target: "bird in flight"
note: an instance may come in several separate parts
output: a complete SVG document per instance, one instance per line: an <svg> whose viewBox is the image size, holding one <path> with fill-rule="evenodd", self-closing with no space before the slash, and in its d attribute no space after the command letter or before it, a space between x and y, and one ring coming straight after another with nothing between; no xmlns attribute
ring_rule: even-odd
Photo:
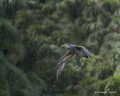
<svg viewBox="0 0 120 96"><path fill-rule="evenodd" d="M68 44L64 44L60 46L63 47L67 49L68 49L67 53L63 56L60 58L57 68L57 79L58 77L61 73L65 66L67 61L71 60L69 59L71 58L75 55L81 56L86 58L90 57L91 59L92 57L90 53L85 47L81 46L73 45Z"/></svg>

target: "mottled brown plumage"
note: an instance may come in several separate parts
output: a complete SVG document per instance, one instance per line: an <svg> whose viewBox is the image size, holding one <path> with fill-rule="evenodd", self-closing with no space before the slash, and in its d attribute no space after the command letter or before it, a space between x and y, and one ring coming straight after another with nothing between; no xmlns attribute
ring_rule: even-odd
<svg viewBox="0 0 120 96"><path fill-rule="evenodd" d="M58 77L61 73L65 66L66 62L70 60L70 57L71 59L74 55L78 55L83 57L88 58L88 55L91 59L92 57L90 53L86 48L82 46L78 46L74 45L65 44L60 47L63 47L68 49L68 51L65 55L60 58L57 68L57 79Z"/></svg>

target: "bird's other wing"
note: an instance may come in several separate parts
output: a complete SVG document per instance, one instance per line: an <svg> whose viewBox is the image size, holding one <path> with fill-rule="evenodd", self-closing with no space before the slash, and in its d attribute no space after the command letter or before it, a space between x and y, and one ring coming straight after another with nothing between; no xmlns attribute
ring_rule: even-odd
<svg viewBox="0 0 120 96"><path fill-rule="evenodd" d="M91 59L92 57L92 55L90 53L85 47L81 46L74 46L75 48L83 50Z"/></svg>
<svg viewBox="0 0 120 96"><path fill-rule="evenodd" d="M60 58L57 68L57 79L58 77L61 73L64 68L67 61L73 56L75 55L71 52L69 50L64 56Z"/></svg>

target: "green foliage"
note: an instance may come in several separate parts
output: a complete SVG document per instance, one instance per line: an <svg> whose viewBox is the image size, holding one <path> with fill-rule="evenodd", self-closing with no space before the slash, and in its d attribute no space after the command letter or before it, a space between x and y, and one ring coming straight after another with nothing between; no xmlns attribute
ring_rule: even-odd
<svg viewBox="0 0 120 96"><path fill-rule="evenodd" d="M0 3L0 96L45 96L49 95L54 96L102 96L104 95L109 96L112 95L119 96L120 86L120 58L120 32L119 28L120 24L120 0L1 0ZM73 57L67 64L65 68L60 76L56 81L55 80L56 74L57 66L60 56L65 55L66 50L60 48L60 44L67 43L73 44L82 45L89 49L92 54L93 58L91 59L87 58ZM106 91L106 94L100 94L94 93L98 91ZM115 94L107 93L111 91L116 92ZM55 81L55 86L53 83Z"/></svg>
<svg viewBox="0 0 120 96"><path fill-rule="evenodd" d="M46 84L38 77L34 75L34 77L31 77L30 75L30 81L24 72L18 68L13 65L9 64L4 58L1 61L1 69L2 69L0 73L2 73L0 81L0 92L1 96L12 96L10 95L15 96L39 96L42 92L43 88L45 91L46 87ZM32 85L32 84L33 80L36 85L37 87L36 89L35 85ZM39 84L41 85L38 85Z"/></svg>
<svg viewBox="0 0 120 96"><path fill-rule="evenodd" d="M0 26L0 35L1 41L0 39L0 44L2 48L8 48L13 44L17 42L20 42L21 37L20 39L20 34L16 29L13 25L12 27L12 24L11 24L7 21L3 19L2 21L1 19Z"/></svg>
<svg viewBox="0 0 120 96"><path fill-rule="evenodd" d="M43 90L45 91L47 86L43 80L34 73L31 73L29 76L30 80L32 83L33 87L37 94L41 94Z"/></svg>
<svg viewBox="0 0 120 96"><path fill-rule="evenodd" d="M26 3L27 0L20 0L22 1L16 0L1 0L2 3L4 7L5 13L5 17L11 19L9 18L13 18L15 14L15 12L19 10L20 9L26 8L27 1Z"/></svg>

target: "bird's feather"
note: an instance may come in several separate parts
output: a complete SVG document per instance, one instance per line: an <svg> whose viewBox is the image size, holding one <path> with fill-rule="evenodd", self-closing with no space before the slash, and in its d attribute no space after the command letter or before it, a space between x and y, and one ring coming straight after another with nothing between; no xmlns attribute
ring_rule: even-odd
<svg viewBox="0 0 120 96"><path fill-rule="evenodd" d="M92 55L90 53L85 47L81 46L75 46L75 45L73 46L84 51L86 54L87 55L91 58L92 58Z"/></svg>
<svg viewBox="0 0 120 96"><path fill-rule="evenodd" d="M83 49L87 54L91 59L92 57L92 55L90 53L85 47L81 46Z"/></svg>
<svg viewBox="0 0 120 96"><path fill-rule="evenodd" d="M69 50L64 56L60 58L57 68L57 79L58 77L61 73L64 68L67 61L73 56L75 55L71 52Z"/></svg>

